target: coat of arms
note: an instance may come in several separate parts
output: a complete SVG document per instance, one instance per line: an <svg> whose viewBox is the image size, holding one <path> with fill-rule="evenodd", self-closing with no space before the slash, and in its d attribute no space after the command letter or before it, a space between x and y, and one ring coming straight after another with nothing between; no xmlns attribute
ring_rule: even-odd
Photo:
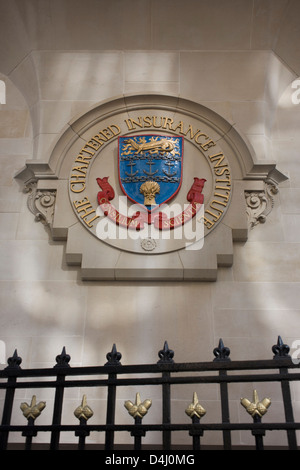
<svg viewBox="0 0 300 470"><path fill-rule="evenodd" d="M145 206L149 212L150 211L172 199L180 189L182 178L183 156L183 138L175 136L149 135L128 136L119 138L119 174L120 186L127 197L135 203Z"/></svg>
<svg viewBox="0 0 300 470"><path fill-rule="evenodd" d="M119 137L118 169L120 187L128 199L142 207L133 216L128 217L117 210L111 202L115 197L115 191L108 181L109 177L97 178L97 182L101 189L97 196L98 203L105 215L119 225L135 230L141 230L145 224L152 224L160 230L171 230L190 220L199 210L203 203L204 198L202 191L206 180L195 177L187 196L188 205L181 213L174 217L170 218L158 209L176 196L181 186L183 166L183 137L178 136L152 135L144 134L140 135Z"/></svg>

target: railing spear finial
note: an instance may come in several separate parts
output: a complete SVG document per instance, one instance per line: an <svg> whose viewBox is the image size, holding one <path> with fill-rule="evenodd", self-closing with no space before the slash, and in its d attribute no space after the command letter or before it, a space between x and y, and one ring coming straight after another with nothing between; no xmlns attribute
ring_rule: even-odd
<svg viewBox="0 0 300 470"><path fill-rule="evenodd" d="M169 349L167 341L166 342L165 340L163 349L159 351L158 355L160 359L157 363L174 363L173 356L174 358L174 351L173 351Z"/></svg>
<svg viewBox="0 0 300 470"><path fill-rule="evenodd" d="M56 356L56 360L57 364L53 367L55 368L64 367L70 367L69 363L71 359L70 355L67 354L65 346L64 346L60 355Z"/></svg>
<svg viewBox="0 0 300 470"><path fill-rule="evenodd" d="M105 365L121 365L121 363L120 361L122 357L122 355L121 353L117 351L116 344L113 344L111 352L107 353L106 357L108 361Z"/></svg>
<svg viewBox="0 0 300 470"><path fill-rule="evenodd" d="M290 358L289 351L290 351L290 347L286 344L283 343L281 336L278 336L277 343L278 344L274 345L273 344L272 351L274 354L273 360L274 359L279 359L286 358Z"/></svg>
<svg viewBox="0 0 300 470"><path fill-rule="evenodd" d="M214 353L215 357L214 361L230 361L229 354L230 356L230 350L229 348L224 346L223 340L220 337L218 346L213 351L213 355Z"/></svg>
<svg viewBox="0 0 300 470"><path fill-rule="evenodd" d="M8 365L6 368L6 369L10 369L14 368L15 369L19 369L21 368L20 365L22 362L22 358L19 356L18 355L16 348L12 357L9 357L7 361Z"/></svg>

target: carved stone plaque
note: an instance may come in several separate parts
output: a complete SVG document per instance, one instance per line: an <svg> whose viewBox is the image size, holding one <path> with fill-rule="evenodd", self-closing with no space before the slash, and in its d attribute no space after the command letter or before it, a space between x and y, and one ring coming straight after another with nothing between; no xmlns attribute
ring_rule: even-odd
<svg viewBox="0 0 300 470"><path fill-rule="evenodd" d="M271 209L273 195L277 190L278 183L286 179L272 163L256 161L253 151L234 126L212 111L198 104L175 97L159 95L137 95L122 97L96 106L78 119L70 122L60 137L46 163L30 161L18 175L29 192L29 208L40 219L49 225L53 240L66 239L66 260L68 264L80 266L82 280L217 280L217 266L231 266L233 262L232 243L236 240L247 240L249 227L263 221Z"/></svg>

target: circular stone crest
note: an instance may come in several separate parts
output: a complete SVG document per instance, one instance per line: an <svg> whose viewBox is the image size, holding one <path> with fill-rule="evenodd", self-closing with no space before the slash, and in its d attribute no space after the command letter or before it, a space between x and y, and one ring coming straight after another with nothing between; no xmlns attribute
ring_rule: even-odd
<svg viewBox="0 0 300 470"><path fill-rule="evenodd" d="M69 194L73 209L83 226L100 240L119 249L136 253L152 253L154 249L146 249L148 239L160 241L155 248L155 253L165 253L182 249L197 243L212 231L225 215L230 203L232 187L231 171L227 157L217 143L215 132L206 124L187 113L167 109L163 112L154 107L131 112L132 118L123 110L109 118L102 118L85 133L85 144L74 157L69 177Z"/></svg>

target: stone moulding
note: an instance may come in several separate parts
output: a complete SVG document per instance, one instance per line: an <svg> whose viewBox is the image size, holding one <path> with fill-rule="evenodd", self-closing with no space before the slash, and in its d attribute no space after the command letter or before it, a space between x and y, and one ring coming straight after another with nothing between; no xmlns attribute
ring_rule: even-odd
<svg viewBox="0 0 300 470"><path fill-rule="evenodd" d="M219 266L233 266L233 241L247 241L249 229L264 221L272 208L274 196L278 190L278 185L287 178L276 167L274 162L258 161L251 146L234 125L204 106L175 96L151 94L122 96L95 106L83 115L67 124L45 162L30 160L16 176L22 187L29 191L28 206L37 219L49 226L53 240L66 240L66 264L79 266L81 280L119 280L216 281ZM150 236L138 241L106 240L85 225L80 212L73 209L80 204L70 189L69 179L74 160L86 143L102 129L112 129L111 123L120 130L119 135L146 132L175 134L179 132L185 136L184 171L183 187L178 194L178 202L186 201L186 191L193 176L206 177L204 212L201 222L204 226L202 241L196 241L189 250L182 241L154 239ZM117 165L118 137L117 135L95 153L86 177L88 184L87 195L91 200L91 206L97 203L97 189L95 176L108 176L117 195L124 195L118 186ZM193 139L194 135L205 136L207 142L213 142L213 150L208 153L208 143L199 147ZM153 115L158 116L147 129L140 129ZM226 171L227 175L227 193L221 185ZM213 209L217 220L209 221ZM219 196L219 209L216 213L216 200Z"/></svg>

